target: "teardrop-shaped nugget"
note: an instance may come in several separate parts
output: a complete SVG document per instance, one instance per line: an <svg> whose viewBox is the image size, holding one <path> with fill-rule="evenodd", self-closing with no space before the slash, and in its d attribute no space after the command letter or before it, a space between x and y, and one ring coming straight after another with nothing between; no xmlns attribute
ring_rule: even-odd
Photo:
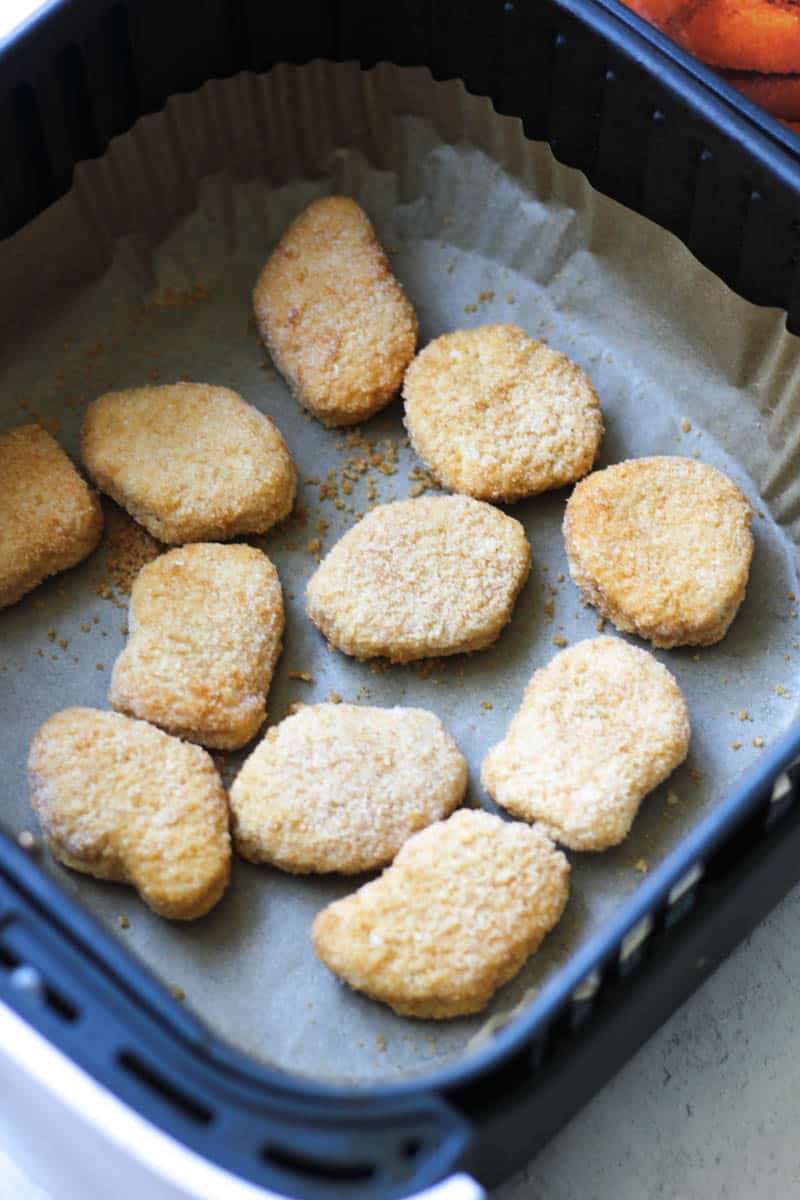
<svg viewBox="0 0 800 1200"><path fill-rule="evenodd" d="M313 202L288 226L259 276L252 298L258 328L275 364L300 402L327 426L343 426L357 423L378 412L400 389L406 368L414 355L418 324L412 307L390 267L367 216L356 202L344 196L329 196Z"/></svg>
<svg viewBox="0 0 800 1200"><path fill-rule="evenodd" d="M390 1006L401 1015L442 1020L482 1010L497 989L514 977L560 918L568 897L569 864L542 830L519 823L510 823L488 813L465 809L413 836L380 877L324 909L314 921L312 935L315 952L326 965L352 987Z"/></svg>
<svg viewBox="0 0 800 1200"><path fill-rule="evenodd" d="M421 497L378 506L340 539L308 582L305 601L310 619L338 649L358 658L385 657L396 663L483 649L495 641L510 618L516 599L530 571L530 549L521 524L491 505L461 496Z"/></svg>
<svg viewBox="0 0 800 1200"><path fill-rule="evenodd" d="M290 513L295 497L296 474L286 443L271 420L228 388L185 382L102 394L88 407L81 430L81 456L88 473L99 489L110 496L157 539L168 544L227 540L243 534L264 533Z"/></svg>
<svg viewBox="0 0 800 1200"><path fill-rule="evenodd" d="M38 730L30 749L29 766L33 805L52 855L66 866L97 878L132 884L147 904L160 916L187 921L204 915L219 901L228 884L231 856L227 805L223 785L209 755L140 721L109 712L74 707L55 714Z"/></svg>
<svg viewBox="0 0 800 1200"><path fill-rule="evenodd" d="M663 649L681 645L709 645L723 638L743 601L753 552L750 503L737 486L719 470L691 459L666 456L626 461L593 473L576 486L566 508L563 529L571 576L590 602L622 631L634 633Z"/></svg>
<svg viewBox="0 0 800 1200"><path fill-rule="evenodd" d="M109 698L114 709L150 722L179 737L214 748L235 750L253 737L266 716L266 697L281 648L285 617L278 573L265 554L251 546L200 543L173 549L142 568L132 587L129 611L129 641L114 665Z"/></svg>
<svg viewBox="0 0 800 1200"><path fill-rule="evenodd" d="M413 708L387 708L327 703L306 706L271 729L244 764L229 793L237 852L254 862L269 862L286 871L360 873L389 863L410 835L450 814L462 802L467 784L467 764L442 722L431 712Z"/></svg>
<svg viewBox="0 0 800 1200"><path fill-rule="evenodd" d="M651 654L616 638L604 637L582 641L556 655L546 667L534 673L505 738L488 752L482 767L482 782L495 802L516 816L539 823L555 841L577 850L601 850L621 842L629 831L643 797L666 779L688 754L691 727L686 704L672 674Z"/></svg>

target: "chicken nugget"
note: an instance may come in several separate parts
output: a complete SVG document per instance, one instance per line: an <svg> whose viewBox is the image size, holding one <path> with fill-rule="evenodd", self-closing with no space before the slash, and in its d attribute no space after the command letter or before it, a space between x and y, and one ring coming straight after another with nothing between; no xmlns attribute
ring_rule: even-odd
<svg viewBox="0 0 800 1200"><path fill-rule="evenodd" d="M273 728L245 762L229 793L237 852L251 861L271 863L286 871L298 873L358 873L387 864L413 833L447 816L462 802L467 784L467 764L444 725L432 712L410 708L387 708L327 703L305 707Z"/></svg>
<svg viewBox="0 0 800 1200"><path fill-rule="evenodd" d="M417 332L416 315L377 240L369 218L354 200L341 196L328 196L312 203L290 224L261 272L252 295L257 326L275 364L299 402L327 426L344 426L361 422L383 408L400 389L406 367L414 355Z"/></svg>
<svg viewBox="0 0 800 1200"><path fill-rule="evenodd" d="M101 537L103 522L101 507L95 493L87 486L55 439L40 426L32 424L15 427L0 437L0 608L13 604L48 577L76 565L95 549Z"/></svg>
<svg viewBox="0 0 800 1200"><path fill-rule="evenodd" d="M133 584L129 610L129 641L114 665L109 700L116 710L151 722L171 733L212 748L236 749L253 737L266 716L266 696L280 651L284 624L282 594L277 572L265 554L247 545L194 544L172 550L143 567Z"/></svg>
<svg viewBox="0 0 800 1200"><path fill-rule="evenodd" d="M752 556L751 507L745 496L727 476L707 464L680 457L652 457L624 462L594 473L577 485L567 505L563 528L571 576L590 602L622 631L638 634L658 647L713 644L723 638L743 600Z"/></svg>
<svg viewBox="0 0 800 1200"><path fill-rule="evenodd" d="M530 568L530 550L521 524L490 505L462 496L416 498L378 506L344 535L325 558L306 587L306 605L309 618L335 647L357 658L385 657L397 663L482 649L494 642L508 621Z"/></svg>
<svg viewBox="0 0 800 1200"><path fill-rule="evenodd" d="M497 989L514 977L560 918L568 897L569 863L541 829L503 820L489 813L465 809L413 836L382 875L353 894L326 907L314 920L312 935L314 949L325 965L353 988L389 1005L400 1015L442 1020L481 1011Z"/></svg>
<svg viewBox="0 0 800 1200"><path fill-rule="evenodd" d="M186 382L110 393L101 396L88 407L81 431L81 455L86 469L98 488L124 508L157 539L168 544L227 540L240 535L265 532L290 513L295 497L296 479L294 466L283 438L271 420L228 388Z"/></svg>
<svg viewBox="0 0 800 1200"><path fill-rule="evenodd" d="M163 917L190 921L205 914L221 899L229 880L231 852L225 791L210 756L200 748L177 740L145 723L113 713L85 708L70 708L49 718L34 737L28 760L33 805L52 855L66 866L101 879L132 884L150 908Z"/></svg>
<svg viewBox="0 0 800 1200"><path fill-rule="evenodd" d="M643 797L666 779L688 754L690 726L686 705L675 679L650 653L613 637L585 640L557 654L546 667L536 672L527 686L521 706L503 740L489 751L482 766L482 782L495 802L519 818L537 822L556 841L575 850L604 850L626 838Z"/></svg>
<svg viewBox="0 0 800 1200"><path fill-rule="evenodd" d="M413 447L437 479L448 489L486 501L511 502L576 481L591 469L604 430L599 402L587 374L563 355L532 339L518 326L500 324L464 330L439 337L422 350L407 371L404 384L405 422Z"/></svg>

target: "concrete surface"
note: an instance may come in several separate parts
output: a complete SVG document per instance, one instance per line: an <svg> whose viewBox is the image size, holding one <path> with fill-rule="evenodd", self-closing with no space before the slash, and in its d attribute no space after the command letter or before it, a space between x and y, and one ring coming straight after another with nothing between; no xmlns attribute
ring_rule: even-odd
<svg viewBox="0 0 800 1200"><path fill-rule="evenodd" d="M798 887L697 993L520 1176L496 1191L491 1200L771 1200L788 1200L800 1194L800 936L800 891ZM0 1117L0 1200L61 1200L58 1195L45 1195L35 1180L35 1168L15 1163L13 1143Z"/></svg>

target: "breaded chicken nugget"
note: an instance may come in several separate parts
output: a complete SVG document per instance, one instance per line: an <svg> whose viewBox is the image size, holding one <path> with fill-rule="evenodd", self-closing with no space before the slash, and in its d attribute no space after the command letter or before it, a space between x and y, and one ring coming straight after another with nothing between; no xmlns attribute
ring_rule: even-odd
<svg viewBox="0 0 800 1200"><path fill-rule="evenodd" d="M226 540L243 534L263 533L288 515L294 502L296 482L294 466L283 438L270 419L228 389L187 382L104 394L88 407L81 431L81 456L92 481L160 541L171 544Z"/></svg>
<svg viewBox="0 0 800 1200"><path fill-rule="evenodd" d="M306 707L271 729L243 766L230 792L235 844L240 854L251 861L271 863L286 871L359 873L386 864L413 833L447 816L462 802L467 784L467 763L441 721L432 713L421 709L372 707L326 703Z"/></svg>
<svg viewBox="0 0 800 1200"><path fill-rule="evenodd" d="M521 524L491 506L460 495L400 501L378 506L338 541L309 581L305 594L309 618L335 647L362 660L383 655L395 663L482 649L494 642L510 618L517 597L530 571L530 550Z"/></svg>
<svg viewBox="0 0 800 1200"><path fill-rule="evenodd" d="M439 337L422 350L407 371L403 388L406 427L414 448L437 479L449 489L487 501L512 502L577 480L591 469L604 430L599 402L588 376L567 357L530 338L520 327L500 324L464 330Z"/></svg>
<svg viewBox="0 0 800 1200"><path fill-rule="evenodd" d="M489 752L483 763L482 782L495 802L519 818L537 822L554 840L575 850L603 850L622 841L628 833L644 796L669 776L688 754L690 727L686 705L674 677L651 654L612 637L585 640L556 655L548 665L534 674L505 738Z"/></svg>
<svg viewBox="0 0 800 1200"><path fill-rule="evenodd" d="M301 404L329 427L356 424L377 412L399 391L406 367L415 353L417 319L378 242L368 218L356 202L340 195L314 201L290 224L263 269L254 289L253 300L257 325L276 366Z"/></svg>
<svg viewBox="0 0 800 1200"><path fill-rule="evenodd" d="M480 1011L499 987L514 977L561 916L567 900L569 865L540 828L507 822L485 812L462 810L410 838L383 876L324 909L314 921L312 936L315 952L326 965L353 988L389 1005L400 1015L434 1019L450 1018Z"/></svg>
<svg viewBox="0 0 800 1200"><path fill-rule="evenodd" d="M594 473L577 485L567 505L564 523L565 542L572 578L596 608L622 631L635 633L661 648L688 644L709 645L723 638L744 597L753 550L750 503L728 477L706 464L679 457L655 457L627 461Z"/></svg>
<svg viewBox="0 0 800 1200"><path fill-rule="evenodd" d="M51 575L76 565L95 549L101 537L103 521L99 502L53 437L39 426L34 424L16 427L0 436L0 608L11 605Z"/></svg>
<svg viewBox="0 0 800 1200"><path fill-rule="evenodd" d="M72 708L53 715L38 731L30 748L29 767L33 806L52 854L64 865L97 878L133 884L145 902L160 916L189 921L207 913L222 897L229 879L231 852L225 791L209 755L144 723L113 713L85 708Z"/></svg>
<svg viewBox="0 0 800 1200"><path fill-rule="evenodd" d="M280 651L284 624L282 594L277 572L265 554L247 545L195 544L172 550L143 567L132 588L129 612L130 639L114 665L109 698L114 709L149 721L178 736L213 748L236 749L251 740L266 716L266 696Z"/></svg>

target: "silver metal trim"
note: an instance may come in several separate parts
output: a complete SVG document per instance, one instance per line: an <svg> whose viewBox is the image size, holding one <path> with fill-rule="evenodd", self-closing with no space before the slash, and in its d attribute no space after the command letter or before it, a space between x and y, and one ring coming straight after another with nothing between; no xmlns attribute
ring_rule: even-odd
<svg viewBox="0 0 800 1200"><path fill-rule="evenodd" d="M619 952L619 963L624 963L642 944L649 936L652 931L654 923L652 916L648 914L639 920L622 939Z"/></svg>
<svg viewBox="0 0 800 1200"><path fill-rule="evenodd" d="M703 863L698 861L682 876L670 890L668 894L668 904L672 906L701 879L704 873L704 867Z"/></svg>
<svg viewBox="0 0 800 1200"><path fill-rule="evenodd" d="M47 1188L47 1158L51 1161L50 1177L58 1180L57 1200L97 1195L100 1167L114 1182L114 1200L186 1200L290 1200L294 1199L251 1184L212 1164L155 1127L93 1079L13 1011L0 1002L0 1117L5 1111L18 1124L24 1118L37 1181ZM414 1200L485 1200L485 1193L478 1183L465 1174L456 1174L416 1196Z"/></svg>

